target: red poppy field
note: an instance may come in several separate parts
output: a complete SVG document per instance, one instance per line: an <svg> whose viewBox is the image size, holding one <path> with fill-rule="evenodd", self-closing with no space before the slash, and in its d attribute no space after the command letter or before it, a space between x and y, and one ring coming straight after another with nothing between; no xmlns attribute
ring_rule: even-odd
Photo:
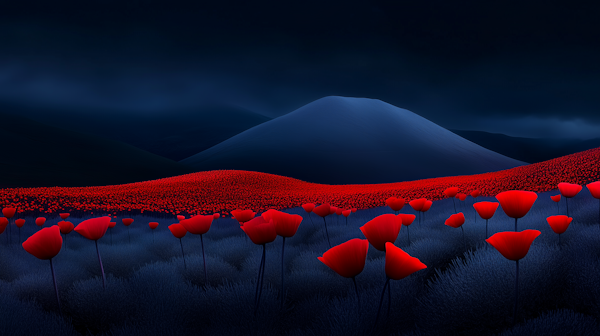
<svg viewBox="0 0 600 336"><path fill-rule="evenodd" d="M493 173L378 185L335 186L314 184L269 174L235 171L214 171L118 186L70 188L2 189L3 216L0 220L0 334L113 335L443 335L589 335L597 331L600 314L600 217L599 148L541 163Z"/></svg>

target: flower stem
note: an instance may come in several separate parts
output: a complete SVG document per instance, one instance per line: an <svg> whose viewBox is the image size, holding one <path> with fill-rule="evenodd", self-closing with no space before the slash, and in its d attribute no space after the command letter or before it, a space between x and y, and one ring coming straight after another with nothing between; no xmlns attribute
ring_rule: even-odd
<svg viewBox="0 0 600 336"><path fill-rule="evenodd" d="M103 266L100 255L99 251L98 246L97 240L95 240L95 241L97 252L98 257L101 269L103 283L103 287L105 290L105 276L103 268Z"/></svg>
<svg viewBox="0 0 600 336"><path fill-rule="evenodd" d="M281 279L282 283L281 296L281 308L283 308L285 299L285 292L284 277L285 273L284 264L284 258L285 238L287 237L283 237L282 250L281 270Z"/></svg>
<svg viewBox="0 0 600 336"><path fill-rule="evenodd" d="M180 237L179 240L180 238L180 242L182 253L184 265L184 269L187 269L186 264L184 252L182 244L182 241Z"/></svg>
<svg viewBox="0 0 600 336"><path fill-rule="evenodd" d="M374 328L376 327L379 318L381 307L383 302L385 291L389 283L390 279L390 278L386 276L386 281L384 285L382 293L376 318Z"/></svg>
<svg viewBox="0 0 600 336"><path fill-rule="evenodd" d="M486 219L486 236L485 236L487 240L488 236L488 219Z"/></svg>
<svg viewBox="0 0 600 336"><path fill-rule="evenodd" d="M62 315L61 303L59 297L59 296L56 279L55 275L54 266L53 268L52 258L50 258L50 263L53 280L55 291L56 296L59 309L59 313Z"/></svg>
<svg viewBox="0 0 600 336"><path fill-rule="evenodd" d="M452 198L454 207L454 213L457 213L455 202L455 197Z"/></svg>
<svg viewBox="0 0 600 336"><path fill-rule="evenodd" d="M565 197L566 204L567 216L568 217L569 217L569 213L568 202L568 198Z"/></svg>
<svg viewBox="0 0 600 336"><path fill-rule="evenodd" d="M516 260L516 269L515 288L515 301L513 317L513 326L514 326L516 322L517 315L518 291L518 286L519 266L519 260Z"/></svg>
<svg viewBox="0 0 600 336"><path fill-rule="evenodd" d="M326 221L324 216L323 218L325 225L325 229L327 237L327 241L328 241L329 248L331 248L331 244L329 238L327 227Z"/></svg>
<svg viewBox="0 0 600 336"><path fill-rule="evenodd" d="M515 218L515 232L517 232L517 220L519 219Z"/></svg>
<svg viewBox="0 0 600 336"><path fill-rule="evenodd" d="M466 251L467 249L466 242L465 238L464 229L462 225L461 228L463 239L464 247Z"/></svg>
<svg viewBox="0 0 600 336"><path fill-rule="evenodd" d="M409 226L406 226L407 228L408 241L408 245L410 245L410 237L409 230Z"/></svg>
<svg viewBox="0 0 600 336"><path fill-rule="evenodd" d="M360 309L361 303L360 298L357 285L355 278L356 277L352 277L352 278L354 285L357 297L359 307L359 311L360 313Z"/></svg>
<svg viewBox="0 0 600 336"><path fill-rule="evenodd" d="M128 232L128 237L129 243L131 243L130 236L130 231L129 226L127 226Z"/></svg>
<svg viewBox="0 0 600 336"><path fill-rule="evenodd" d="M203 241L203 236L202 234L200 235L201 239L201 246L203 257L204 270L205 280L205 284L208 284L207 269L206 261L205 256Z"/></svg>
<svg viewBox="0 0 600 336"><path fill-rule="evenodd" d="M262 263L262 267L261 282L256 303L254 314L256 316L259 307L262 291L262 287L264 279L264 273L266 261L265 259L266 253L266 247L264 243L263 245L263 251L262 258L263 262Z"/></svg>

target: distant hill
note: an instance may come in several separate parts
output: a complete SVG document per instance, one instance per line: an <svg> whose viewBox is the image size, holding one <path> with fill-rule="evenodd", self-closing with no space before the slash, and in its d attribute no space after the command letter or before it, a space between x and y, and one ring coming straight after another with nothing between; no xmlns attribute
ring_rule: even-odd
<svg viewBox="0 0 600 336"><path fill-rule="evenodd" d="M0 188L15 187L74 186L91 186L129 183L173 176L192 172L189 168L181 164L121 142L54 127L19 116L6 113L0 110L0 143L2 149L0 153Z"/></svg>
<svg viewBox="0 0 600 336"><path fill-rule="evenodd" d="M41 107L37 108L0 103L0 110L14 115L31 116L30 118L48 125L68 129L78 130L85 133L123 142L174 161L178 161L211 147L245 130L272 119L240 107L220 104L208 104L195 108L138 113L129 111L64 109L53 107Z"/></svg>
<svg viewBox="0 0 600 336"><path fill-rule="evenodd" d="M483 147L512 158L526 162L532 163L544 161L582 151L594 148L600 147L600 138L588 140L568 139L542 138L529 138L513 137L502 134L477 131L449 130L454 133Z"/></svg>
<svg viewBox="0 0 600 336"><path fill-rule="evenodd" d="M525 164L484 148L453 133L414 113L374 99L330 96L320 99L287 114L249 129L213 147L181 161L197 170L234 169L257 171L292 177L311 182L334 184L399 182L433 177L474 174L506 169Z"/></svg>

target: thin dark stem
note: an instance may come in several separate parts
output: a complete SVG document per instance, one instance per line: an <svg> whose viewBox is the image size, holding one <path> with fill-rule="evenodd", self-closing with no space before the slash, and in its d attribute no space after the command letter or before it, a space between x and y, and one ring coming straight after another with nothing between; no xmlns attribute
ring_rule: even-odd
<svg viewBox="0 0 600 336"><path fill-rule="evenodd" d="M65 249L67 249L67 245L66 240L67 234L64 234L64 240L63 238L64 241Z"/></svg>
<svg viewBox="0 0 600 336"><path fill-rule="evenodd" d="M50 258L50 263L53 280L55 291L56 296L59 309L59 313L62 314L61 303L59 297L59 295L57 285L55 274L54 267L53 268L52 258Z"/></svg>
<svg viewBox="0 0 600 336"><path fill-rule="evenodd" d="M346 217L346 227L348 224L348 217Z"/></svg>
<svg viewBox="0 0 600 336"><path fill-rule="evenodd" d="M282 250L281 270L281 279L282 283L281 296L281 308L283 308L285 299L285 292L284 277L285 273L284 264L284 258L285 238L287 237L283 237Z"/></svg>
<svg viewBox="0 0 600 336"><path fill-rule="evenodd" d="M113 238L112 232L112 228L110 228L111 243L111 247L113 244L113 239L112 236Z"/></svg>
<svg viewBox="0 0 600 336"><path fill-rule="evenodd" d="M384 297L385 291L387 287L390 280L390 278L386 276L386 281L384 285L382 293L376 318L374 328L376 327L379 317Z"/></svg>
<svg viewBox="0 0 600 336"><path fill-rule="evenodd" d="M488 237L488 219L486 219L486 240Z"/></svg>
<svg viewBox="0 0 600 336"><path fill-rule="evenodd" d="M559 207L559 202L555 202L557 203L557 214L560 214Z"/></svg>
<svg viewBox="0 0 600 336"><path fill-rule="evenodd" d="M206 261L205 256L203 241L203 236L202 234L200 235L201 239L201 246L203 257L204 270L205 280L205 284L208 284L207 269Z"/></svg>
<svg viewBox="0 0 600 336"><path fill-rule="evenodd" d="M453 200L454 209L454 213L457 213L455 202L455 198L453 196L452 200Z"/></svg>
<svg viewBox="0 0 600 336"><path fill-rule="evenodd" d="M128 235L129 243L131 243L130 238L130 230L128 225L127 227L128 231Z"/></svg>
<svg viewBox="0 0 600 336"><path fill-rule="evenodd" d="M565 197L566 204L567 216L568 217L569 217L569 213L568 202L568 198Z"/></svg>
<svg viewBox="0 0 600 336"><path fill-rule="evenodd" d="M255 306L257 301L259 288L261 279L261 274L264 261L264 255L263 257L262 255L261 260L259 267L257 279L257 284L255 292L255 298L254 300ZM264 245L263 243L263 247L264 249Z"/></svg>
<svg viewBox="0 0 600 336"><path fill-rule="evenodd" d="M357 297L359 309L359 313L360 311L361 303L359 294L357 284L355 278L355 277L352 278L354 285Z"/></svg>
<svg viewBox="0 0 600 336"><path fill-rule="evenodd" d="M517 220L519 219L515 218L515 232L517 232Z"/></svg>
<svg viewBox="0 0 600 336"><path fill-rule="evenodd" d="M519 266L519 260L517 260L516 263L516 269L515 288L515 301L513 317L513 325L515 325L517 317L518 291L518 286Z"/></svg>
<svg viewBox="0 0 600 336"><path fill-rule="evenodd" d="M180 244L182 252L183 259L184 265L184 269L187 269L185 258L184 252L182 244L182 242L181 238L179 238L180 240Z"/></svg>
<svg viewBox="0 0 600 336"><path fill-rule="evenodd" d="M98 243L96 239L95 241L97 252L98 257L101 269L102 274L103 286L104 290L105 289L105 285L106 279L105 281L105 276L103 268L103 264L102 263L101 258L98 247Z"/></svg>
<svg viewBox="0 0 600 336"><path fill-rule="evenodd" d="M560 240L561 234L558 234L559 247L560 249L561 243L561 238Z"/></svg>
<svg viewBox="0 0 600 336"><path fill-rule="evenodd" d="M461 225L461 229L463 238L464 247L466 251L467 250L465 236L463 227Z"/></svg>
<svg viewBox="0 0 600 336"><path fill-rule="evenodd" d="M410 237L409 230L409 226L406 226L407 228L408 241L408 245L410 245Z"/></svg>
<svg viewBox="0 0 600 336"><path fill-rule="evenodd" d="M312 218L310 214L311 214L309 211L308 216L311 222L311 224L314 228L314 221L313 223Z"/></svg>
<svg viewBox="0 0 600 336"><path fill-rule="evenodd" d="M9 221L9 225L8 223L9 229L9 245L12 245L12 226L10 222L10 218Z"/></svg>
<svg viewBox="0 0 600 336"><path fill-rule="evenodd" d="M155 243L155 237L154 230L152 230L153 238L153 243Z"/></svg>
<svg viewBox="0 0 600 336"><path fill-rule="evenodd" d="M386 318L386 321L389 321L390 310L391 304L391 283L388 279L387 285L388 291L388 306Z"/></svg>
<svg viewBox="0 0 600 336"><path fill-rule="evenodd" d="M262 292L262 287L264 279L265 266L266 262L265 255L266 257L266 247L264 243L263 245L263 254L262 258L263 260L262 267L261 284L259 289L258 298L257 300L255 309L254 314L256 316L259 306Z"/></svg>
<svg viewBox="0 0 600 336"><path fill-rule="evenodd" d="M598 216L599 226L600 224L600 198L599 200L599 212Z"/></svg>
<svg viewBox="0 0 600 336"><path fill-rule="evenodd" d="M19 244L21 244L21 236L20 229L21 229L19 226L18 230ZM41 230L41 227L40 228Z"/></svg>
<svg viewBox="0 0 600 336"><path fill-rule="evenodd" d="M330 248L331 248L331 244L329 238L327 227L326 221L324 216L323 218L325 225L325 229L328 243L329 247Z"/></svg>

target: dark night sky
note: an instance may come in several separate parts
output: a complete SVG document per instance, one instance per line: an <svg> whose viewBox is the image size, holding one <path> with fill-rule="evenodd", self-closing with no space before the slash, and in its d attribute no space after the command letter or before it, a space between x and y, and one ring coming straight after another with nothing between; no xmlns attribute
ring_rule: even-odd
<svg viewBox="0 0 600 336"><path fill-rule="evenodd" d="M86 113L108 110L128 111L132 113L166 113L173 108L192 107L211 101L238 105L269 116L281 115L322 97L331 95L376 98L417 113L447 128L482 130L529 137L553 136L590 138L600 136L600 26L598 19L600 4L594 1L322 1L158 1L124 0L56 1L20 0L0 3L0 102L70 108Z"/></svg>

